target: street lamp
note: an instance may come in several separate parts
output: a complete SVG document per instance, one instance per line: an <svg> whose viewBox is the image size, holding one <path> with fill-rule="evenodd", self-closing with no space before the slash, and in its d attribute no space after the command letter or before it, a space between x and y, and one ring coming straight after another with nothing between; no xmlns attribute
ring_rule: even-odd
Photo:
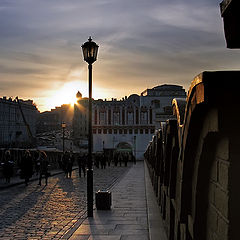
<svg viewBox="0 0 240 240"><path fill-rule="evenodd" d="M86 42L82 45L82 49L84 60L88 63L89 75L89 99L88 128L88 153L87 174L87 209L88 217L93 217L93 179L92 158L92 147L93 143L92 134L92 64L96 61L97 57L98 47L99 47L96 43L92 41L91 37L90 36L87 42Z"/></svg>
<svg viewBox="0 0 240 240"><path fill-rule="evenodd" d="M63 147L63 154L64 152L65 148L64 150L65 144L64 146L65 141L64 143L65 137L65 131L64 131L66 127L66 123L64 122L63 121L61 127L62 125L62 133Z"/></svg>

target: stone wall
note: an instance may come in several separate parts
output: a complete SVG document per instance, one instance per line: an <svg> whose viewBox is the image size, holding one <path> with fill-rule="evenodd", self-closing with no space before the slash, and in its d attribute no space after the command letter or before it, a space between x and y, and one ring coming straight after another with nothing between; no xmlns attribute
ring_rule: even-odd
<svg viewBox="0 0 240 240"><path fill-rule="evenodd" d="M149 144L145 154L145 158L149 166L149 170L168 238L172 240L216 240L238 239L238 220L240 216L240 211L239 207L240 197L238 186L240 179L240 152L239 137L240 127L239 123L240 115L238 108L238 89L235 84L240 77L240 72L204 72L196 77L191 84L186 101L182 99L175 99L172 106L176 119L167 120L165 128L160 129Z"/></svg>

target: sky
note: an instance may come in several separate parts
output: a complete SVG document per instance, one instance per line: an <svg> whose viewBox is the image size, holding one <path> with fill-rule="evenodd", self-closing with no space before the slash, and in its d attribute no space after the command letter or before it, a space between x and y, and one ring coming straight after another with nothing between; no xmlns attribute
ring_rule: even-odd
<svg viewBox="0 0 240 240"><path fill-rule="evenodd" d="M135 93L139 94L147 88L151 88L163 84L173 84L182 85L187 92L194 77L203 71L210 70L239 70L240 58L239 50L231 50L226 48L221 15L219 6L220 0L0 0L0 97L5 96L15 98L32 99L40 111L50 110L56 106L74 101L77 91L81 92L84 97L88 97L88 72L87 63L83 61L81 45L91 36L99 46L98 59L93 65L93 97L102 99L121 98Z"/></svg>

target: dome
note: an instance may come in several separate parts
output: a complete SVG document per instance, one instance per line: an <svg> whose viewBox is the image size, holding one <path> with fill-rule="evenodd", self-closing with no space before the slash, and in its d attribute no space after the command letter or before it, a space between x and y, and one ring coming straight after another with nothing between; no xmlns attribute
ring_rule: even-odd
<svg viewBox="0 0 240 240"><path fill-rule="evenodd" d="M81 99L82 98L82 94L78 91L76 95L77 100L78 99Z"/></svg>

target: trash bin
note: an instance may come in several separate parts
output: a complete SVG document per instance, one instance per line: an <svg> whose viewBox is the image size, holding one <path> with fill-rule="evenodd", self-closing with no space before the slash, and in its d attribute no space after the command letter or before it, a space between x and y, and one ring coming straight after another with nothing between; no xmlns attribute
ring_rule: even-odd
<svg viewBox="0 0 240 240"><path fill-rule="evenodd" d="M111 208L111 192L109 191L104 191L98 190L100 191L96 192L95 196L96 206L97 210L110 210Z"/></svg>

